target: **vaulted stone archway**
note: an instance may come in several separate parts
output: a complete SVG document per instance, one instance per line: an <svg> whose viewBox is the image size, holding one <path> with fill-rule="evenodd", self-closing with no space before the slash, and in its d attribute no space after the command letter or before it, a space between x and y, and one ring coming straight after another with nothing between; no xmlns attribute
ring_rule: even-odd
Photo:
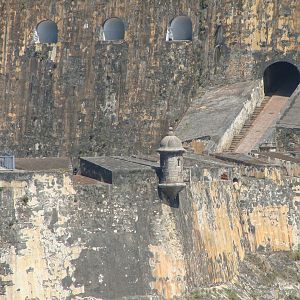
<svg viewBox="0 0 300 300"><path fill-rule="evenodd" d="M265 70L263 75L264 83L264 88L265 94L269 96L274 95L287 96L291 96L294 91L297 87L300 82L300 73L298 68L293 64L289 62L285 61L279 61L269 65Z"/></svg>

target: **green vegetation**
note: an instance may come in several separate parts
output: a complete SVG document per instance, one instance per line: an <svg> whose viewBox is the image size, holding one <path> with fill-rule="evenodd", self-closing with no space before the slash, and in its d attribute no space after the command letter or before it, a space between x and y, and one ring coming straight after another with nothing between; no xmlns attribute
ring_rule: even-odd
<svg viewBox="0 0 300 300"><path fill-rule="evenodd" d="M229 300L240 300L240 297L238 297L235 291L231 289L225 289L225 291L227 295Z"/></svg>
<svg viewBox="0 0 300 300"><path fill-rule="evenodd" d="M295 261L299 261L300 259L300 243L298 246L298 250L291 251L290 255L289 255L291 259Z"/></svg>
<svg viewBox="0 0 300 300"><path fill-rule="evenodd" d="M28 201L29 201L29 197L26 195L25 195L21 198L21 202L22 200L24 204L27 205Z"/></svg>
<svg viewBox="0 0 300 300"><path fill-rule="evenodd" d="M295 250L297 251L292 251L290 255L291 259L295 261L300 261L300 250Z"/></svg>
<svg viewBox="0 0 300 300"><path fill-rule="evenodd" d="M300 300L300 298L296 296L292 295L290 295L285 299L288 300Z"/></svg>
<svg viewBox="0 0 300 300"><path fill-rule="evenodd" d="M215 289L213 289L213 292L208 289L201 289L193 292L188 296L186 300L213 300L217 299L214 295Z"/></svg>
<svg viewBox="0 0 300 300"><path fill-rule="evenodd" d="M195 300L199 299L200 295L198 291L193 292L190 296L189 294L189 297L186 299L189 300Z"/></svg>

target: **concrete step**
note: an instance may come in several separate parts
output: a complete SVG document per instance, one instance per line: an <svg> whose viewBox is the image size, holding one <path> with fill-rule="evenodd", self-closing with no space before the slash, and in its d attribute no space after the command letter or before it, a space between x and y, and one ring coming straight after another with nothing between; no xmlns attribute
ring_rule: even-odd
<svg viewBox="0 0 300 300"><path fill-rule="evenodd" d="M253 125L253 123L261 113L265 106L269 101L271 97L267 96L266 95L260 105L255 108L253 112L246 121L243 126L239 133L234 136L231 143L230 148L229 146L228 151L233 152L237 147L241 141L246 135L249 131L250 129Z"/></svg>
<svg viewBox="0 0 300 300"><path fill-rule="evenodd" d="M265 97L261 105L260 110L260 114L255 113L251 118L252 123L253 122L252 126L246 134L239 144L235 149L234 152L237 151L241 153L247 153L253 149L252 147L258 143L270 126L274 126L273 125L276 119L277 113L281 111L287 101L286 97L275 96L271 97Z"/></svg>

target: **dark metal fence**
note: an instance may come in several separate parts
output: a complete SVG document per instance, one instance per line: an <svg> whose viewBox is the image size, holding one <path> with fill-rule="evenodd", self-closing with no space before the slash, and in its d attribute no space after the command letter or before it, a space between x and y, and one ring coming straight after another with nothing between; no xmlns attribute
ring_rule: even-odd
<svg viewBox="0 0 300 300"><path fill-rule="evenodd" d="M2 155L4 156L0 156L0 167L12 170L15 169L15 157L12 155Z"/></svg>

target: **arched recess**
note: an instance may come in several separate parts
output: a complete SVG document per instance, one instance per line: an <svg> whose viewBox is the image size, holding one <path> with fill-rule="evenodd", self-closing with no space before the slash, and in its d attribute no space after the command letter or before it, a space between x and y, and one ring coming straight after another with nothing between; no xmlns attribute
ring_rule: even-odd
<svg viewBox="0 0 300 300"><path fill-rule="evenodd" d="M57 43L58 39L58 30L57 26L55 22L50 20L44 20L37 25L36 30L38 38L38 42L43 43Z"/></svg>
<svg viewBox="0 0 300 300"><path fill-rule="evenodd" d="M104 40L107 41L112 41L123 40L125 35L125 27L124 23L120 18L114 17L113 18L107 19L104 24L103 26L104 32Z"/></svg>
<svg viewBox="0 0 300 300"><path fill-rule="evenodd" d="M288 96L287 97L291 96L294 91L300 83L300 73L298 68L293 64L289 62L283 61L279 61L270 65L265 69L263 78L264 80L264 87L265 95L269 96L274 95Z"/></svg>
<svg viewBox="0 0 300 300"><path fill-rule="evenodd" d="M191 19L187 16L178 16L171 20L168 28L166 40L169 41L192 40L192 23Z"/></svg>
<svg viewBox="0 0 300 300"><path fill-rule="evenodd" d="M215 48L219 48L223 45L224 39L224 30L222 25L220 24L219 24L216 29L215 36Z"/></svg>

